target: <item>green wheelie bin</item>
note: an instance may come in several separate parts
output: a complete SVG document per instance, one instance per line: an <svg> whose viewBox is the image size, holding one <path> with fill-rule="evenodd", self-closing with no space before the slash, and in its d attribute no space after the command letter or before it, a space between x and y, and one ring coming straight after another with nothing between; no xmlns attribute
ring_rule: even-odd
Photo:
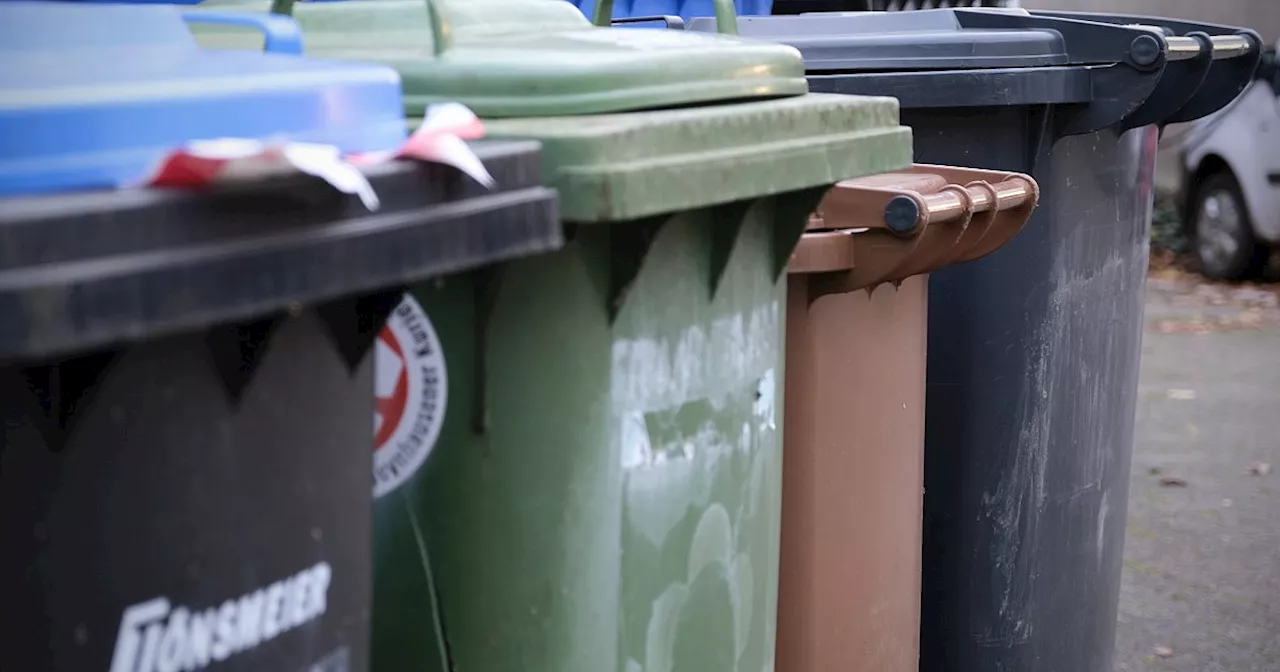
<svg viewBox="0 0 1280 672"><path fill-rule="evenodd" d="M800 54L790 47L743 41L731 36L592 27L572 4L556 0L360 0L294 5L309 55L389 63L402 74L408 117L437 101L462 101L484 118L488 136L540 140L544 182L558 189L567 242L564 250L418 286L392 316L380 342L375 478L374 670L559 672L765 672L773 669L779 555L785 267L814 207L838 180L907 167L912 143L893 99L808 94ZM734 30L733 12L722 12L725 32Z"/></svg>

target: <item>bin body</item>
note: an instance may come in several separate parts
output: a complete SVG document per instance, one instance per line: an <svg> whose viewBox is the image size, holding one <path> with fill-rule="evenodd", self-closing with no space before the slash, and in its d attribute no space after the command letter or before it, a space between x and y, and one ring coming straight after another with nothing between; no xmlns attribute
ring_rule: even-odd
<svg viewBox="0 0 1280 672"><path fill-rule="evenodd" d="M4 416L0 469L0 578L3 669L61 672L89 669L136 672L183 669L358 671L368 669L372 536L368 445L374 365L370 347L408 281L559 246L553 193L537 183L536 144L493 142L476 150L502 184L492 193L450 168L401 164L370 168L369 180L382 197L382 211L370 214L356 197L341 196L311 179L277 179L228 193L181 195L140 190L7 199L0 206L7 257L0 264L0 408Z"/></svg>
<svg viewBox="0 0 1280 672"><path fill-rule="evenodd" d="M782 268L810 213L836 174L855 175L901 167L908 160L907 132L897 126L893 101L800 97L775 101L592 118L603 131L584 144L581 119L488 122L490 133L540 139L574 239L558 254L515 262L463 285L423 286L413 296L436 330L449 367L447 409L438 439L418 472L377 501L374 668L457 668L580 671L769 669L774 659L780 492L784 319ZM773 133L774 170L765 187L755 158L721 164L707 145L735 144ZM644 148L667 157L656 169L620 170L609 159L596 164L579 158L608 157ZM725 184L720 190L660 187L706 179ZM422 616L426 604L438 605L434 623ZM801 136L783 138L782 126Z"/></svg>
<svg viewBox="0 0 1280 672"><path fill-rule="evenodd" d="M73 358L3 368L4 447L0 485L0 531L7 543L3 566L6 627L11 634L0 658L6 668L36 670L154 670L215 663L237 670L291 669L309 666L335 670L364 670L368 649L367 604L371 579L367 481L349 454L364 440L373 371L367 360L352 369L334 346L320 317L310 312L297 317L161 338L130 347L85 353ZM272 351L248 377L242 394L229 394L221 366L236 375L239 361L226 362L209 342L243 337L250 348L268 345ZM42 612L47 620L35 626L28 619ZM63 423L58 408L73 409Z"/></svg>
<svg viewBox="0 0 1280 672"><path fill-rule="evenodd" d="M1023 110L906 111L922 141L916 151L921 160L963 159L1000 169L1027 171L1042 184L1041 206L1018 238L985 259L937 272L931 280L926 443L922 669L1110 670L1114 644L1140 354L1157 132L1151 126L1121 133L1110 129L1060 139L1037 152L1019 134L986 134L986 142L975 147L965 129L1024 128L1032 116Z"/></svg>
<svg viewBox="0 0 1280 672"><path fill-rule="evenodd" d="M930 286L921 669L984 672L995 669L1102 672L1111 669L1133 426L1157 127L1151 125L1183 120L1220 108L1236 96L1256 61L1260 41L1249 31L1130 17L1097 17L975 10L924 10L908 12L742 18L741 34L793 44L805 55L811 91L898 97L916 141L916 160L1028 173L1042 186L1041 206L1015 241L988 257L934 274ZM1205 36L1194 59L1175 60L1156 36L1134 31L1133 24L1167 26L1166 36L1203 33L1240 37L1247 48L1234 58L1219 58ZM708 21L694 20L692 30L710 30Z"/></svg>
<svg viewBox="0 0 1280 672"><path fill-rule="evenodd" d="M918 669L920 620L920 582L925 380L925 347L928 292L928 276L914 276L874 288L811 298L808 276L792 274L788 287L786 413L783 473L784 496L779 620L778 669L901 672Z"/></svg>
<svg viewBox="0 0 1280 672"><path fill-rule="evenodd" d="M824 199L789 264L782 546L778 638L778 668L800 671L838 669L853 672L912 672L919 669L920 613L928 274L940 268L985 256L1016 236L1037 204L1038 186L1024 174L916 164L911 170L840 182ZM914 215L901 216L904 202L915 203Z"/></svg>
<svg viewBox="0 0 1280 672"><path fill-rule="evenodd" d="M708 284L712 230L705 216L684 213L663 224L612 325L596 272L608 264L608 239L636 223L595 224L560 253L505 266L499 278L478 278L418 289L413 296L436 328L448 365L448 408L438 442L413 480L377 501L375 667L390 670L412 659L442 670L442 650L458 668L587 671L662 664L664 669L761 669L771 658L776 594L781 426L781 286L770 270L774 254L772 206L763 202L746 218L714 297ZM426 637L428 595L434 577L441 637ZM408 531L415 516L421 523L421 549ZM475 297L490 291L486 317Z"/></svg>

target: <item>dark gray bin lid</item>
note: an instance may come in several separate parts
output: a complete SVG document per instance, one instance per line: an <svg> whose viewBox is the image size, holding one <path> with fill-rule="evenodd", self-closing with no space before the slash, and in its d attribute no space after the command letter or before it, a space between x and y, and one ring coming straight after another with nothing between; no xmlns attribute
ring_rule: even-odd
<svg viewBox="0 0 1280 672"><path fill-rule="evenodd" d="M896 96L904 108L941 108L1045 105L1074 106L1070 114L1060 118L1059 134L1085 133L1116 125L1127 128L1192 120L1227 105L1247 84L1264 46L1256 33L1242 29L1141 17L1039 12L992 8L984 9L942 9L901 12L839 12L739 18L740 36L788 44L798 49L804 57L811 92ZM707 32L716 30L712 19L694 18L686 29Z"/></svg>
<svg viewBox="0 0 1280 672"><path fill-rule="evenodd" d="M807 71L929 70L1067 65L1070 61L1063 35L1057 31L1042 29L991 29L966 27L963 14L952 10L929 10L913 12L833 13L791 16L739 17L739 36L783 43L798 48L804 57ZM715 32L714 19L696 18L687 23L690 30Z"/></svg>
<svg viewBox="0 0 1280 672"><path fill-rule="evenodd" d="M449 166L406 162L377 165L364 171L382 201L379 211L369 212L357 197L342 194L312 177L298 176L201 193L142 189L0 199L0 345L0 361L48 358L271 314L338 298L395 290L410 282L469 269L503 259L553 250L563 245L555 192L542 185L538 143L531 141L481 141L473 146L498 184L492 192Z"/></svg>
<svg viewBox="0 0 1280 672"><path fill-rule="evenodd" d="M1130 63L1149 70L1163 66L1165 46L1157 31L1090 20L1038 15L1022 10L988 9L943 9L902 12L834 12L784 16L740 17L739 36L788 44L802 51L809 73L824 71L941 70ZM1133 40L1146 36L1152 38L1148 47L1153 58L1142 63L1135 60ZM715 32L714 19L696 18L687 23L688 30Z"/></svg>
<svg viewBox="0 0 1280 672"><path fill-rule="evenodd" d="M774 0L771 15L792 15L813 12L846 11L913 11L943 8L991 7L1000 8L1009 7L1012 0Z"/></svg>

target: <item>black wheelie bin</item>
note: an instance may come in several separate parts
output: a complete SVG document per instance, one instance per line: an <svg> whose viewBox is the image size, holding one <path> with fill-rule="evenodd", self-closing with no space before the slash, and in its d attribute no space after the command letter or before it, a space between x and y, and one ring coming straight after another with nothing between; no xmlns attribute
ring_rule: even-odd
<svg viewBox="0 0 1280 672"><path fill-rule="evenodd" d="M373 525L370 435L373 416L374 342L408 282L462 273L494 262L558 248L563 243L554 191L542 186L537 142L476 143L475 150L498 184L490 191L451 167L396 161L360 168L382 204L378 211L308 175L260 175L193 192L140 187L150 166L189 142L211 138L284 139L353 152L394 151L406 137L399 78L387 67L314 60L291 53L215 53L197 49L177 8L162 6L0 2L0 234L0 632L0 668L6 672L170 672L207 669L244 672L361 672L369 668ZM279 44L298 31L290 18L247 18Z"/></svg>
<svg viewBox="0 0 1280 672"><path fill-rule="evenodd" d="M1227 105L1247 85L1263 46L1253 31L1140 17L974 9L945 9L907 12L836 13L740 18L740 35L790 44L802 51L812 92L894 96L901 101L903 122L915 132L915 161L1027 173L1041 188L1040 206L1023 231L1008 245L980 260L938 271L930 282L927 387L921 669L936 671L1110 672L1113 649L1134 423L1156 146L1163 124L1194 120ZM712 30L709 21L695 18L687 29Z"/></svg>

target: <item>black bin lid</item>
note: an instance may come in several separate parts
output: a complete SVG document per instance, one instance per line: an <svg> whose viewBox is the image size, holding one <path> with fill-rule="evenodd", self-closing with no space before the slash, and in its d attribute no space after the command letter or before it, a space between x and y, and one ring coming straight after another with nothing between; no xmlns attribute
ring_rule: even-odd
<svg viewBox="0 0 1280 672"><path fill-rule="evenodd" d="M1027 67L1065 65L1071 62L1063 35L1052 29L970 27L965 24L966 13L946 9L910 12L830 13L789 16L739 17L739 36L784 43L802 51L807 72L832 71L931 70L952 69ZM688 24L691 30L715 32L714 19L694 18Z"/></svg>
<svg viewBox="0 0 1280 672"><path fill-rule="evenodd" d="M1020 9L985 8L981 9L941 9L904 12L828 12L786 16L740 17L740 36L792 45L802 52L808 73L836 71L857 72L892 70L944 70L1110 64L1131 61L1133 39L1151 34L1154 60L1134 64L1149 70L1164 66L1162 33L1153 26L1139 27L1037 14ZM694 18L687 25L688 31L715 32L714 19Z"/></svg>
<svg viewBox="0 0 1280 672"><path fill-rule="evenodd" d="M1132 16L1029 11L1020 9L940 9L903 12L837 12L740 18L740 36L788 44L802 53L811 92L894 96L904 108L1006 107L1040 105L1073 106L1058 122L1058 134L1077 134L1118 125L1123 128L1188 121L1219 109L1244 90L1263 47L1256 33L1243 29ZM687 30L714 32L714 21L698 17L687 24Z"/></svg>

